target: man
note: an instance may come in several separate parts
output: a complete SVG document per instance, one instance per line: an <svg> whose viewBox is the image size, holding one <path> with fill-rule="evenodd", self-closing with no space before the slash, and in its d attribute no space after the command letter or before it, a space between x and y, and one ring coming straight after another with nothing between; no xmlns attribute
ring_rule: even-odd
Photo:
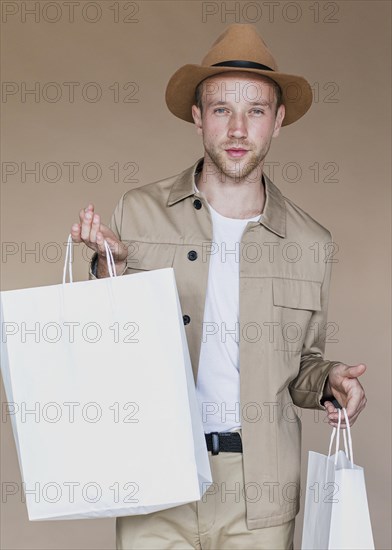
<svg viewBox="0 0 392 550"><path fill-rule="evenodd" d="M301 77L280 73L268 48L251 25L230 25L213 45L201 65L185 65L171 77L165 94L169 109L178 117L193 123L204 144L204 157L179 175L131 190L119 200L109 228L102 224L92 205L80 212L80 222L72 227L72 238L95 250L90 277L107 277L104 238L113 251L118 276L165 267L174 267L214 482L201 501L151 514L117 519L117 548L222 548L292 549L295 518L299 510L301 423L293 405L327 411L331 426L337 426L337 411L330 398L345 406L352 425L367 402L358 378L365 370L365 365L350 366L323 358L331 265L326 251L331 240L331 233L283 195L262 171L272 138L278 135L282 126L295 122L309 109L313 97L308 83ZM313 254L316 245L320 254Z"/></svg>

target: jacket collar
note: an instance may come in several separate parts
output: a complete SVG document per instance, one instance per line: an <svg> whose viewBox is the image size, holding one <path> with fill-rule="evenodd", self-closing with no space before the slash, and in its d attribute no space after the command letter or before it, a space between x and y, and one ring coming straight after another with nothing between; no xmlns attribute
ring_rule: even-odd
<svg viewBox="0 0 392 550"><path fill-rule="evenodd" d="M263 225L279 236L286 237L286 207L284 197L280 191L265 174L263 174L266 197L264 208L259 223ZM180 174L175 180L171 188L166 206L170 206L190 196L194 196L196 192L194 184L196 173L201 170L203 159L199 159L195 164Z"/></svg>

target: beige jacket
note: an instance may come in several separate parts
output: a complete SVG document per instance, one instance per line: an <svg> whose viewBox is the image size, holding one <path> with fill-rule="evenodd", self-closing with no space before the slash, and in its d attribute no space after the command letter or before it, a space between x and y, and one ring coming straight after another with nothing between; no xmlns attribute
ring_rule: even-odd
<svg viewBox="0 0 392 550"><path fill-rule="evenodd" d="M325 410L320 402L328 373L339 361L324 360L329 285L333 255L328 245L332 240L330 232L290 200L284 197L276 186L264 175L266 196L265 205L260 222L249 222L245 228L240 246L240 302L239 313L240 391L244 470L247 502L247 523L249 529L275 526L291 520L299 511L301 443L301 423L296 407ZM130 244L126 274L168 267L174 268L195 380L197 375L203 326L203 318L210 254L219 252L212 241L212 224L208 204L202 192L194 192L194 176L199 161L180 174L125 192L114 211L110 225L121 240Z"/></svg>

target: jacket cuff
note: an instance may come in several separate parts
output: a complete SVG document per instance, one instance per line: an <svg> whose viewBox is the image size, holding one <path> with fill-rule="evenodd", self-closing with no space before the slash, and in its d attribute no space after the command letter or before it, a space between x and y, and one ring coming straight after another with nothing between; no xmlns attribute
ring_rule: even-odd
<svg viewBox="0 0 392 550"><path fill-rule="evenodd" d="M89 268L89 280L98 279L97 274L98 254L99 253L95 252L91 260ZM125 274L128 268L128 265L126 264L122 272L118 274L117 275L117 276L121 276Z"/></svg>
<svg viewBox="0 0 392 550"><path fill-rule="evenodd" d="M302 408L307 408L319 410L327 410L323 403L328 397L323 398L325 385L327 381L329 374L333 367L342 364L342 362L338 361L321 360L320 365L317 367L319 371L319 376L316 388L311 390L310 388L299 389L291 387L290 392L294 404L296 404Z"/></svg>
<svg viewBox="0 0 392 550"><path fill-rule="evenodd" d="M337 361L328 361L329 365L326 369L324 374L326 375L322 377L319 391L317 397L317 408L322 410L326 410L326 407L324 405L324 401L334 399L333 395L325 396L324 395L324 391L329 375L330 371L337 365L343 364L341 362Z"/></svg>
<svg viewBox="0 0 392 550"><path fill-rule="evenodd" d="M91 260L89 268L89 280L96 279L97 279L97 266L98 254L95 252Z"/></svg>

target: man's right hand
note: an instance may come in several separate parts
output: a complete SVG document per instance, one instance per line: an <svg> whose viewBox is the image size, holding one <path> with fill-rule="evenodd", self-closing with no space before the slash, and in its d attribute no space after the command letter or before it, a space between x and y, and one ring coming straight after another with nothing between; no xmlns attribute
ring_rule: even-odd
<svg viewBox="0 0 392 550"><path fill-rule="evenodd" d="M71 234L73 242L78 243L83 242L91 249L98 253L97 277L100 278L109 276L104 241L105 239L112 252L117 274L122 273L126 265L126 261L128 253L126 245L120 241L110 228L101 223L99 214L94 213L94 205L90 204L86 208L81 210L79 214L80 222L72 225Z"/></svg>

